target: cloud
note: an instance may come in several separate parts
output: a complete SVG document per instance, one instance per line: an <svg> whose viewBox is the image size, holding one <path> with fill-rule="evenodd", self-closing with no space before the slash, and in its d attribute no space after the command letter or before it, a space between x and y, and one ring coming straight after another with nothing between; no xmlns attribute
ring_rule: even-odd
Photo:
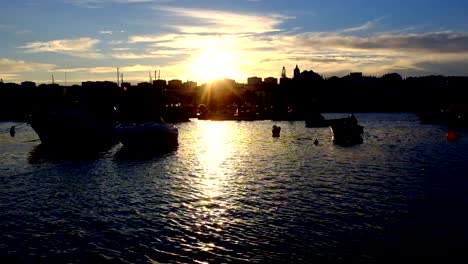
<svg viewBox="0 0 468 264"><path fill-rule="evenodd" d="M161 42L165 42L172 41L178 38L180 38L183 36L179 34L165 34L163 35L146 35L132 36L129 38L129 42L132 43L142 43Z"/></svg>
<svg viewBox="0 0 468 264"><path fill-rule="evenodd" d="M112 48L113 51L127 51L132 49L130 48L126 47L128 48L123 47L121 48Z"/></svg>
<svg viewBox="0 0 468 264"><path fill-rule="evenodd" d="M186 22L188 17L191 22L178 25L170 25L170 27L174 28L180 32L185 33L210 33L233 34L258 33L276 32L281 30L277 27L286 20L292 18L277 14L271 14L237 13L218 10L171 7L163 7L161 6L153 8L159 11L171 13L175 16L184 18Z"/></svg>
<svg viewBox="0 0 468 264"><path fill-rule="evenodd" d="M103 0L66 0L65 3L67 3L82 7L87 8L100 8L101 6L104 2Z"/></svg>
<svg viewBox="0 0 468 264"><path fill-rule="evenodd" d="M468 52L468 33L433 32L429 33L415 34L391 34L375 35L367 37L332 35L312 33L307 33L295 36L298 43L303 46L320 47L328 47L359 50L365 51L384 50L400 51L449 53L458 52Z"/></svg>
<svg viewBox="0 0 468 264"><path fill-rule="evenodd" d="M356 27L348 28L344 29L339 32L343 33L348 33L353 32L366 31L371 29L375 27L377 23L383 19L384 18L380 18L370 21L367 22L362 25Z"/></svg>
<svg viewBox="0 0 468 264"><path fill-rule="evenodd" d="M56 66L53 64L39 63L33 62L29 62L21 60L12 60L4 58L0 59L0 71L2 74L0 77L6 75L3 73L16 73L29 72L44 71L48 71L54 68Z"/></svg>
<svg viewBox="0 0 468 264"><path fill-rule="evenodd" d="M99 40L90 38L79 38L77 39L67 39L53 40L45 42L31 42L19 47L30 53L49 52L64 53L68 55L80 57L85 57L96 58L102 55L91 51L91 50L96 44L100 42Z"/></svg>
<svg viewBox="0 0 468 264"><path fill-rule="evenodd" d="M33 42L27 43L23 46L19 47L25 49L29 52L53 52L76 51L87 51L100 41L96 39L86 38L79 38L77 39L69 39L53 40L45 42Z"/></svg>
<svg viewBox="0 0 468 264"><path fill-rule="evenodd" d="M17 74L4 74L4 73L0 75L0 79L5 82L15 81L19 80L19 75Z"/></svg>
<svg viewBox="0 0 468 264"><path fill-rule="evenodd" d="M146 53L134 53L128 52L126 53L117 53L111 54L111 57L117 59L142 59L153 58L157 58L166 57L164 56L154 54Z"/></svg>
<svg viewBox="0 0 468 264"><path fill-rule="evenodd" d="M113 33L113 31L109 30L103 30L98 32L101 34L110 35L114 34Z"/></svg>
<svg viewBox="0 0 468 264"><path fill-rule="evenodd" d="M82 72L98 74L113 73L117 72L116 71L116 67L85 67L81 68L66 68L56 69L53 71L58 72L62 72L73 73ZM136 65L120 67L120 71L123 72L146 72L155 70L156 67L152 65L146 65L136 64Z"/></svg>
<svg viewBox="0 0 468 264"><path fill-rule="evenodd" d="M120 40L112 40L107 43L110 45L119 45L125 43L124 41Z"/></svg>
<svg viewBox="0 0 468 264"><path fill-rule="evenodd" d="M85 8L101 8L105 6L103 5L116 3L125 4L148 3L151 2L169 2L172 0L65 0L65 3L71 4L77 6Z"/></svg>

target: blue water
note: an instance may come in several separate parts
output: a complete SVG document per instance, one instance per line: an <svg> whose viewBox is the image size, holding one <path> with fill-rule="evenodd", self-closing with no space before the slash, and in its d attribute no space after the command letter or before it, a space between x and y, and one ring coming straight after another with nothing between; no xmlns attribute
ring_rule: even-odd
<svg viewBox="0 0 468 264"><path fill-rule="evenodd" d="M456 129L459 139L453 143L446 140L447 127L435 125L421 125L414 114L357 114L360 124L365 127L364 144L348 147L333 145L329 128L305 128L304 122L241 121L193 121L179 124L179 146L175 149L145 153L125 150L119 144L96 153L44 149L29 126L21 127L13 139L6 133L0 134L0 259L23 262L59 262L164 263L237 263L241 262L264 263L358 262L414 262L468 260L468 129ZM271 138L271 128L274 124L282 127L280 138ZM0 131L7 131L14 122L0 123ZM326 114L327 119L345 115ZM315 139L319 140L319 146L312 144Z"/></svg>

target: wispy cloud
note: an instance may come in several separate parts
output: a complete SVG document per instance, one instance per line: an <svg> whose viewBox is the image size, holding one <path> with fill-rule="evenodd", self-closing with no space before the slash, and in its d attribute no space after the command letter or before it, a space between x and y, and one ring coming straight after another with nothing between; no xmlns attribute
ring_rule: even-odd
<svg viewBox="0 0 468 264"><path fill-rule="evenodd" d="M121 48L112 48L113 51L127 51L132 49L127 47L123 47Z"/></svg>
<svg viewBox="0 0 468 264"><path fill-rule="evenodd" d="M17 73L28 72L43 71L47 71L52 69L56 66L53 64L39 63L35 62L31 62L20 60L13 60L5 58L1 58L0 61L0 71L4 77L4 73Z"/></svg>
<svg viewBox="0 0 468 264"><path fill-rule="evenodd" d="M135 53L131 52L121 53L117 53L117 52L110 55L112 58L121 59L138 59L159 58L170 58L179 55L185 54L188 52L182 49L159 49L157 50L148 50L147 52L143 53ZM118 50L118 49L115 51L126 51L124 50Z"/></svg>
<svg viewBox="0 0 468 264"><path fill-rule="evenodd" d="M125 43L125 41L121 40L112 40L107 43L110 45L119 45Z"/></svg>
<svg viewBox="0 0 468 264"><path fill-rule="evenodd" d="M66 39L54 40L43 42L31 42L19 47L27 52L31 53L48 52L63 53L68 55L80 57L101 57L101 54L97 53L92 50L96 44L100 42L98 39L86 38L80 38L76 39Z"/></svg>
<svg viewBox="0 0 468 264"><path fill-rule="evenodd" d="M368 37L333 35L326 34L308 33L295 36L295 41L303 46L336 48L360 50L364 51L383 50L395 51L430 52L446 53L459 52L468 52L468 33L434 32L429 33L413 34L376 34Z"/></svg>
<svg viewBox="0 0 468 264"><path fill-rule="evenodd" d="M132 43L141 43L148 42L146 43L157 42L164 42L173 41L178 38L184 37L180 34L164 34L162 35L144 35L132 36L129 38L129 42Z"/></svg>
<svg viewBox="0 0 468 264"><path fill-rule="evenodd" d="M106 4L118 3L125 4L145 3L154 2L169 2L172 0L65 0L65 3L73 4L73 5L85 8L101 8Z"/></svg>
<svg viewBox="0 0 468 264"><path fill-rule="evenodd" d="M379 20L380 22L383 18L384 17L369 21L359 26L355 27L347 28L340 31L340 33L348 33L355 32L366 31L371 29L375 27L378 24Z"/></svg>
<svg viewBox="0 0 468 264"><path fill-rule="evenodd" d="M281 30L277 27L286 20L292 18L278 14L268 14L238 13L230 12L219 10L201 9L174 7L161 6L153 8L156 10L171 13L175 16L191 19L189 26L187 23L170 25L170 27L174 28L180 32L185 33L214 33L231 34L254 33L263 33L280 31Z"/></svg>
<svg viewBox="0 0 468 264"><path fill-rule="evenodd" d="M0 75L0 79L5 82L14 82L19 80L20 75L18 74L7 74L3 73L1 74Z"/></svg>
<svg viewBox="0 0 468 264"><path fill-rule="evenodd" d="M113 31L109 30L103 30L98 32L101 34L108 35L112 35L113 33Z"/></svg>
<svg viewBox="0 0 468 264"><path fill-rule="evenodd" d="M98 74L107 73L115 73L117 68L113 67L84 67L82 68L66 68L56 69L53 71L58 72L76 73L79 72L94 73ZM155 70L155 66L151 65L145 65L138 64L129 66L121 67L120 66L120 71L125 72L144 72L151 71Z"/></svg>

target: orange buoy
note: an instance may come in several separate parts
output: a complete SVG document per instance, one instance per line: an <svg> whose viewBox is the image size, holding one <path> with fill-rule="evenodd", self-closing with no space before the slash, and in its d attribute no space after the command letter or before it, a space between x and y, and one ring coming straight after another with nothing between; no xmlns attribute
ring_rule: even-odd
<svg viewBox="0 0 468 264"><path fill-rule="evenodd" d="M448 141L455 141L458 137L457 133L453 131L448 131L446 137Z"/></svg>

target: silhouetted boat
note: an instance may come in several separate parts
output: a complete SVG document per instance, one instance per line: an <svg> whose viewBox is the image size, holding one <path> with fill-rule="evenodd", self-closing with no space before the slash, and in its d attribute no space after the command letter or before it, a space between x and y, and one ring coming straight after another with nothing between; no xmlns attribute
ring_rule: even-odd
<svg viewBox="0 0 468 264"><path fill-rule="evenodd" d="M329 123L322 114L318 113L314 113L316 114L312 114L306 117L305 122L306 127L310 128L313 127L325 127L329 126Z"/></svg>
<svg viewBox="0 0 468 264"><path fill-rule="evenodd" d="M363 127L359 125L357 120L353 114L349 117L337 119L332 119L328 120L331 130L333 134L333 142L340 145L347 145L358 144L363 142L362 133L363 135Z"/></svg>
<svg viewBox="0 0 468 264"><path fill-rule="evenodd" d="M158 122L139 122L129 123L129 122L117 125L115 130L118 137L121 143L125 146L132 146L159 147L164 146L164 147L178 144L178 129L174 125L166 123L162 119Z"/></svg>
<svg viewBox="0 0 468 264"><path fill-rule="evenodd" d="M115 109L104 109L92 104L74 103L70 103L42 111L33 113L29 121L30 125L37 134L43 144L52 145L58 145L97 146L111 145L117 143L114 132L115 126Z"/></svg>

